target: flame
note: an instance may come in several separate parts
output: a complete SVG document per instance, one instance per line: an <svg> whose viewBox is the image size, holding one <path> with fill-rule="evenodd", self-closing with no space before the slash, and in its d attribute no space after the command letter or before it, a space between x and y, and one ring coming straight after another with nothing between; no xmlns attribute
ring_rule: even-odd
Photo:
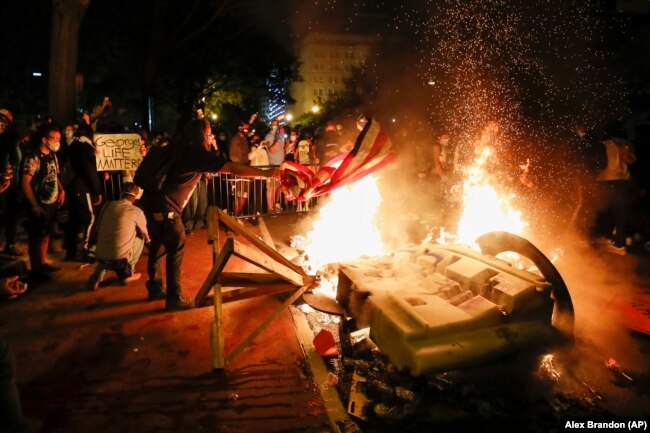
<svg viewBox="0 0 650 433"><path fill-rule="evenodd" d="M313 229L306 235L309 241L305 249L311 268L317 270L326 264L355 259L365 255L375 256L386 253L375 220L376 213L381 201L381 197L375 176L369 175L354 183L332 191L330 200L321 207L318 215L313 223Z"/></svg>
<svg viewBox="0 0 650 433"><path fill-rule="evenodd" d="M443 236L438 241L446 244L450 239L457 243L473 245L475 240L481 235L493 231L506 231L516 234L521 234L527 225L522 219L521 213L513 207L512 202L514 195L499 193L490 182L490 177L487 173L486 165L492 153L491 147L484 147L467 171L465 180L463 184L463 213L459 220L456 235L451 235L443 232Z"/></svg>
<svg viewBox="0 0 650 433"><path fill-rule="evenodd" d="M331 272L324 265L357 259L364 256L377 256L389 253L383 243L376 221L376 215L382 199L376 178L370 175L354 183L333 191L329 201L320 208L319 213L314 219L312 230L306 234L306 241L304 247L307 271L313 274L318 271L321 276L321 290L325 292L335 292L337 272ZM528 224L522 220L520 212L515 209L511 203L513 195L501 193L490 183L493 179L487 174L486 164L492 152L490 147L484 147L466 172L466 178L463 184L463 211L455 234L446 233L443 228L441 237L436 241L440 243L461 243L473 246L477 237L491 231L506 231L520 235Z"/></svg>
<svg viewBox="0 0 650 433"><path fill-rule="evenodd" d="M539 371L541 375L550 379L556 382L560 379L562 375L560 371L555 364L555 358L553 354L545 354L541 359L539 367Z"/></svg>

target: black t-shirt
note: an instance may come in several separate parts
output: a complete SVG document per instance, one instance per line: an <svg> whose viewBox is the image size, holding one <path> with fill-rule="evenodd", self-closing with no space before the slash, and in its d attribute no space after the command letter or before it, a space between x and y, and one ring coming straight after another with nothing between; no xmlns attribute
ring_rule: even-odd
<svg viewBox="0 0 650 433"><path fill-rule="evenodd" d="M161 192L144 192L140 200L140 204L145 211L154 212L165 212L174 211L180 214L185 206L204 172L213 173L220 171L226 161L216 154L201 149L180 147L175 152L175 163L171 168L167 179Z"/></svg>

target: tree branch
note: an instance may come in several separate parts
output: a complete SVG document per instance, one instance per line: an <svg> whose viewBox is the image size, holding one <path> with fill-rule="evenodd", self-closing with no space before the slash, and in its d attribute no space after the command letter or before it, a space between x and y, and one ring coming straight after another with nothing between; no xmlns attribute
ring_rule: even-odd
<svg viewBox="0 0 650 433"><path fill-rule="evenodd" d="M228 13L241 9L245 9L251 5L251 3L234 3L230 0L223 0L223 1L210 17L200 26L193 31L189 33L183 38L178 40L178 42L173 45L173 48L178 48L185 44L189 41L202 33L206 30L219 18Z"/></svg>

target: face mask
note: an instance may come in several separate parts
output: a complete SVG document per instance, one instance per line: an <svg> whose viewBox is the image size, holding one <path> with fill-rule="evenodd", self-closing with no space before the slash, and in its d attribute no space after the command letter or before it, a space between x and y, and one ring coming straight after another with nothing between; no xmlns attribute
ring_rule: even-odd
<svg viewBox="0 0 650 433"><path fill-rule="evenodd" d="M47 146L51 151L56 152L60 149L60 142L56 142L52 143L47 142Z"/></svg>

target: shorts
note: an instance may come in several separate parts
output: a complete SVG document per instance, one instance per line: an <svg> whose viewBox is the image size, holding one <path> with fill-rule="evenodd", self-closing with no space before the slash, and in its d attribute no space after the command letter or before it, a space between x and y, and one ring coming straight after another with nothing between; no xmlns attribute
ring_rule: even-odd
<svg viewBox="0 0 650 433"><path fill-rule="evenodd" d="M53 203L51 204L43 204L39 205L43 208L45 214L38 217L34 215L31 209L27 209L28 216L26 220L25 228L30 239L36 239L45 237L53 233L57 214L59 208L57 203Z"/></svg>

